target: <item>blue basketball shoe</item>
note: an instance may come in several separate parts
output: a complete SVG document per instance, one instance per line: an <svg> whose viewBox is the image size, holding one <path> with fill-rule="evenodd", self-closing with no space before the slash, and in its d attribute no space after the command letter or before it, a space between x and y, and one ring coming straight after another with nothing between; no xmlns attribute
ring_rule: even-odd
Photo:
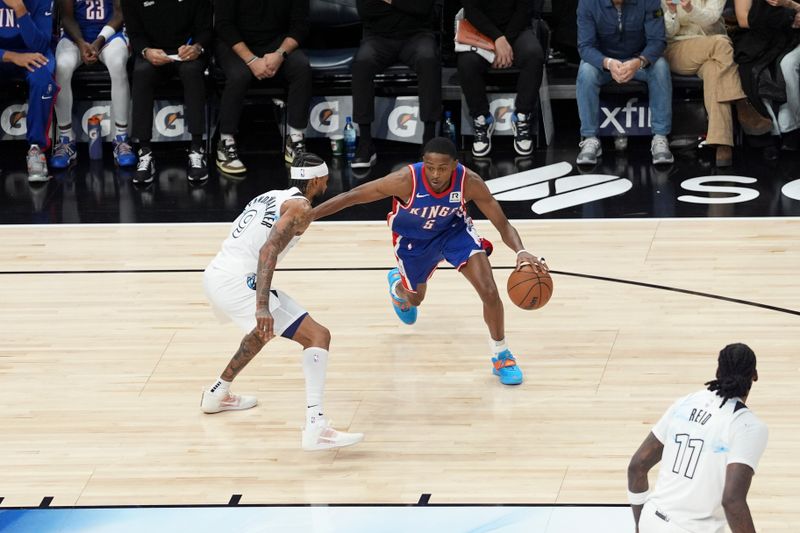
<svg viewBox="0 0 800 533"><path fill-rule="evenodd" d="M509 385L517 385L522 383L523 379L523 375L521 369L517 366L515 358L508 349L502 352L492 359L493 367L493 374L499 377L502 384Z"/></svg>
<svg viewBox="0 0 800 533"><path fill-rule="evenodd" d="M399 282L401 278L398 267L390 270L387 277L389 285L389 292L394 310L398 317L406 324L410 325L415 323L417 318L417 308L409 304L409 302L398 297L393 290L395 284Z"/></svg>

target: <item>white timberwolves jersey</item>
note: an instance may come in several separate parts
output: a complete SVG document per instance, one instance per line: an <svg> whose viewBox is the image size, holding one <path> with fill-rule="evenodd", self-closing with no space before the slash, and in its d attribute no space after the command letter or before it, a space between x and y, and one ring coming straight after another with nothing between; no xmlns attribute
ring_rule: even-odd
<svg viewBox="0 0 800 533"><path fill-rule="evenodd" d="M721 408L722 399L714 392L703 390L677 400L653 428L652 433L664 446L658 478L653 492L648 500L672 523L694 533L724 533L726 522L722 502L727 465L733 463L749 465L755 471L767 442L767 427L737 398L729 399Z"/></svg>
<svg viewBox="0 0 800 533"><path fill-rule="evenodd" d="M279 219L282 205L287 199L305 199L304 195L295 187L285 190L272 190L256 197L247 204L240 215L232 224L230 233L223 243L220 251L211 264L217 268L235 274L243 274L257 271L259 251L267 240L272 229ZM279 262L298 241L300 237L295 235L278 257Z"/></svg>

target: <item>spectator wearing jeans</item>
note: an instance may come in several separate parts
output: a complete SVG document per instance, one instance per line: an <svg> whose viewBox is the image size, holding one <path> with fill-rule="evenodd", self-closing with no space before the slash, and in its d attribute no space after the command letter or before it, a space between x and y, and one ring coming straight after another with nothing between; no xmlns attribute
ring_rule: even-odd
<svg viewBox="0 0 800 533"><path fill-rule="evenodd" d="M653 137L651 147L653 164L671 164L674 160L667 139L672 123L672 87L669 65L662 56L666 46L665 26L660 0L580 0L577 13L578 29L578 46L581 59L577 81L577 98L581 127L580 151L577 160L577 165L594 165L602 154L601 144L597 137L599 128L599 95L601 87L613 80L621 84L634 80L646 82L648 86Z"/></svg>
<svg viewBox="0 0 800 533"><path fill-rule="evenodd" d="M545 59L542 47L532 30L528 14L529 0L463 0L465 18L479 31L495 42L496 59L491 65L481 56L475 52L463 52L458 54L458 69L460 82L473 123L474 135L472 152L475 157L487 156L491 150L491 137L494 130L494 121L489 111L489 105L486 92L485 75L490 66L500 69L516 66L520 71L517 82L517 92L512 123L514 134L514 149L521 157L532 154L531 115L536 105L539 89L542 81Z"/></svg>
<svg viewBox="0 0 800 533"><path fill-rule="evenodd" d="M287 118L289 129L284 150L285 159L290 165L298 153L304 152L304 133L308 123L312 86L312 73L307 56L298 48L308 33L309 0L215 0L215 28L218 38L215 50L217 61L224 71L226 80L220 107L220 141L217 148L217 166L224 172L230 174L243 174L246 170L237 153L234 135L237 131L247 90L252 81L274 79L288 86Z"/></svg>
<svg viewBox="0 0 800 533"><path fill-rule="evenodd" d="M748 134L759 135L770 132L772 121L760 115L748 102L742 88L737 67L733 59L733 46L727 34L722 16L726 0L681 0L677 5L671 0L662 0L668 41L665 56L673 73L684 75L697 75L703 79L704 102L708 117L708 129L706 141L709 145L716 146L716 166L721 167L732 165L733 127L731 102L736 105L739 122Z"/></svg>
<svg viewBox="0 0 800 533"><path fill-rule="evenodd" d="M193 182L203 181L209 178L202 138L205 128L205 108L206 102L204 72L206 65L206 51L210 46L213 37L211 5L209 0L158 1L154 0L122 0L123 15L136 60L133 73L132 106L133 115L132 136L139 142L138 165L133 180L138 183L150 183L154 180L155 168L151 146L153 119L154 88L157 84L176 74L180 77L184 91L184 108L189 131L192 138L188 158L188 179Z"/></svg>
<svg viewBox="0 0 800 533"><path fill-rule="evenodd" d="M371 125L374 120L374 77L399 61L413 69L417 73L419 90L419 118L424 124L423 145L435 136L435 127L441 112L441 67L436 37L431 30L434 0L356 0L357 8L363 22L363 37L352 67L353 119L359 126L360 137L351 168L369 168L376 162L376 153L371 136Z"/></svg>

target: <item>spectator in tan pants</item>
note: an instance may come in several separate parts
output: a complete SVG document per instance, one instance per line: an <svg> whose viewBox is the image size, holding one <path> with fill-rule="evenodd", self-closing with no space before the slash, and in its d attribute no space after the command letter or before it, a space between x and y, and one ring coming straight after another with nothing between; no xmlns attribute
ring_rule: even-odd
<svg viewBox="0 0 800 533"><path fill-rule="evenodd" d="M678 5L670 0L662 0L668 42L664 56L668 62L672 72L683 75L697 75L703 80L704 102L708 117L707 143L716 147L716 166L730 166L732 162L733 130L731 103L736 105L738 119L745 132L752 135L760 135L771 131L771 121L761 115L750 105L742 88L737 66L733 59L733 47L726 33L722 17L725 0L680 0Z"/></svg>

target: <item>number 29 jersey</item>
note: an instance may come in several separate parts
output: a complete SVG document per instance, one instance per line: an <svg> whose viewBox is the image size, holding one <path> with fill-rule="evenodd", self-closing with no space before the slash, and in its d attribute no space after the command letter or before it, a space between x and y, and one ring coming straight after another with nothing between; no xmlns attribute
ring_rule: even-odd
<svg viewBox="0 0 800 533"><path fill-rule="evenodd" d="M724 533L726 522L722 501L727 465L734 463L746 464L755 470L766 446L768 435L767 426L737 398L728 399L722 406L722 398L712 391L702 390L677 400L652 429L652 433L664 445L659 472L654 491L648 499L661 512L669 517L670 522L696 533Z"/></svg>

